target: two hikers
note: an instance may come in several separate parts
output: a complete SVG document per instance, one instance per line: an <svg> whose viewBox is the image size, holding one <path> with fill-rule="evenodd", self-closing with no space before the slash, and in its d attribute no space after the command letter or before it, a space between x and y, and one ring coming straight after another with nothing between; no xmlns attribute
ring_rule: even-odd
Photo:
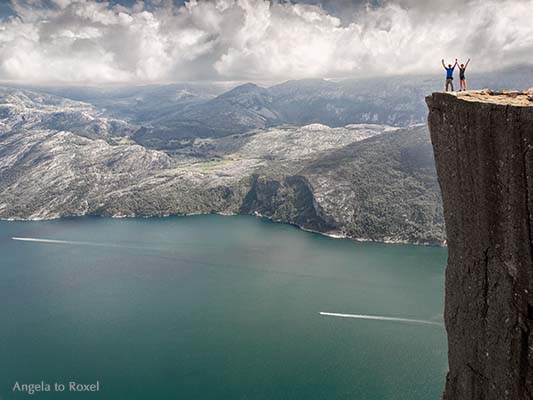
<svg viewBox="0 0 533 400"><path fill-rule="evenodd" d="M466 64L458 64L458 60L455 58L455 63L452 67L452 64L448 64L448 66L444 63L444 59L442 59L442 64L446 72L446 82L445 91L447 92L449 87L451 87L451 91L454 91L453 79L453 75L455 67L459 65L460 77L460 91L466 91L467 85L465 76L465 72L470 60L469 58Z"/></svg>

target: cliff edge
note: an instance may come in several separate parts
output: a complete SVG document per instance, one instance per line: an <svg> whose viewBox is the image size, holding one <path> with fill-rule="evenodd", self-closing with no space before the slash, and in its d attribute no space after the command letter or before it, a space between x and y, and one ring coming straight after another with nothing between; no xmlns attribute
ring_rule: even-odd
<svg viewBox="0 0 533 400"><path fill-rule="evenodd" d="M533 398L533 206L533 91L521 92L496 92L485 90L454 94L436 93L426 98L429 109L429 125L443 201L449 252L446 279L445 319L449 346L449 368L443 400L520 400Z"/></svg>

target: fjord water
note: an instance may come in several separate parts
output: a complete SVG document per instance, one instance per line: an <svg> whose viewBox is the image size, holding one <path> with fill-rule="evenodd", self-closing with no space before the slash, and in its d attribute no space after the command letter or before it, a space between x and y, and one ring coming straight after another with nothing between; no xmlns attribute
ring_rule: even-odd
<svg viewBox="0 0 533 400"><path fill-rule="evenodd" d="M100 383L100 393L35 393L33 399L304 399L418 400L439 399L447 369L445 329L441 326L373 320L360 320L321 316L318 312L379 315L442 322L445 249L407 245L360 243L329 238L253 217L226 217L214 215L155 219L128 219L82 218L40 222L0 222L0 399L31 398L25 394L11 392L14 383L63 382ZM60 240L65 242L39 242L15 241L12 237Z"/></svg>

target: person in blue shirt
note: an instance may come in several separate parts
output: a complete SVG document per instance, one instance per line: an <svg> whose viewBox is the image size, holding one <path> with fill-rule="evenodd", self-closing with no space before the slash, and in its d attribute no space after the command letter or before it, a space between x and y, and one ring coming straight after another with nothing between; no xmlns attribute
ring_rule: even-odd
<svg viewBox="0 0 533 400"><path fill-rule="evenodd" d="M452 67L452 64L448 64L447 68L444 62L444 59L442 59L442 64L444 68L446 71L446 84L445 89L446 93L448 91L448 87L451 87L451 91L454 91L453 80L453 75L454 69L458 64L458 62L456 58L455 63Z"/></svg>

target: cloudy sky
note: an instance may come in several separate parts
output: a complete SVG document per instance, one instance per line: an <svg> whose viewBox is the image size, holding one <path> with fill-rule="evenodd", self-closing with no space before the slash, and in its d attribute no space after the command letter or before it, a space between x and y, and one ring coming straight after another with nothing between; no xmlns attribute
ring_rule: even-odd
<svg viewBox="0 0 533 400"><path fill-rule="evenodd" d="M472 59L471 68L482 71L518 64L533 63L533 0L376 0L368 1L328 0L285 1L251 0L125 0L117 1L81 0L0 0L0 79L40 83L136 83L205 80L274 81L317 77L332 78L441 73L440 59Z"/></svg>

